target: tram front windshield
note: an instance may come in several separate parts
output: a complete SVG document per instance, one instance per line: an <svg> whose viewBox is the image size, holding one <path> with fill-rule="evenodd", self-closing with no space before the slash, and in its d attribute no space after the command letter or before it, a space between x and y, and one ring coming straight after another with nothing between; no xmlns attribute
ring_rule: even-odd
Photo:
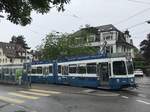
<svg viewBox="0 0 150 112"><path fill-rule="evenodd" d="M114 61L113 64L113 74L116 75L126 75L127 74L126 71L125 62L123 61Z"/></svg>

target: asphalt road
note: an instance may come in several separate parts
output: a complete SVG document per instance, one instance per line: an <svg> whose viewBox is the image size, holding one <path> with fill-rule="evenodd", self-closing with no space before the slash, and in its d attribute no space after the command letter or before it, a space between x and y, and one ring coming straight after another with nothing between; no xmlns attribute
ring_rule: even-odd
<svg viewBox="0 0 150 112"><path fill-rule="evenodd" d="M24 110L24 112L111 112L150 112L150 78L145 77L143 78L138 78L136 79L139 86L137 89L128 89L120 91L111 91L97 90L86 88L75 87L56 85L48 85L34 84L31 89L18 87L16 86L4 85L0 85L0 112L16 112L20 110L20 112Z"/></svg>

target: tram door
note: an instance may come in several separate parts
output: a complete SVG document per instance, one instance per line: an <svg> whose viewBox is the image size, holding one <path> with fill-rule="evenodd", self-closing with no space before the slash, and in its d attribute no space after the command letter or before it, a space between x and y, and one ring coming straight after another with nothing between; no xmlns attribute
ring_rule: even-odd
<svg viewBox="0 0 150 112"><path fill-rule="evenodd" d="M109 76L110 72L109 74L110 69L109 71L109 66L108 62L101 62L103 63L98 63L97 68L97 75L99 76L100 80L101 87L102 86L107 86L109 83Z"/></svg>

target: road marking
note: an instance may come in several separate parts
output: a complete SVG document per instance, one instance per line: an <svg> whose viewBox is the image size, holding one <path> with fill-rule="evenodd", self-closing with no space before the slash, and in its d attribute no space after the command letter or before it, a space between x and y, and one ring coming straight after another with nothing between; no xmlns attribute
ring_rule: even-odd
<svg viewBox="0 0 150 112"><path fill-rule="evenodd" d="M149 105L150 105L150 103L142 100L135 100L138 102L143 103Z"/></svg>
<svg viewBox="0 0 150 112"><path fill-rule="evenodd" d="M31 91L44 93L51 94L60 94L62 92L52 91L43 90L35 89L28 89Z"/></svg>
<svg viewBox="0 0 150 112"><path fill-rule="evenodd" d="M89 93L97 91L92 89L87 89L82 91L82 92Z"/></svg>
<svg viewBox="0 0 150 112"><path fill-rule="evenodd" d="M96 95L96 96L110 96L111 97L111 96L119 96L119 94L111 93L111 94L93 94L93 95ZM92 95L92 94L91 95Z"/></svg>
<svg viewBox="0 0 150 112"><path fill-rule="evenodd" d="M138 94L138 96L146 98L146 95L142 94Z"/></svg>
<svg viewBox="0 0 150 112"><path fill-rule="evenodd" d="M11 98L3 96L0 96L0 100L2 100L6 102L7 102L15 103L20 104L25 102L22 100Z"/></svg>
<svg viewBox="0 0 150 112"><path fill-rule="evenodd" d="M40 97L31 96L22 94L11 92L7 94L11 95L24 98L31 99L35 100L39 98Z"/></svg>
<svg viewBox="0 0 150 112"><path fill-rule="evenodd" d="M128 99L130 97L124 96L120 96L123 98Z"/></svg>
<svg viewBox="0 0 150 112"><path fill-rule="evenodd" d="M50 96L50 94L38 93L27 91L18 91L21 93L29 94L33 95L42 96Z"/></svg>

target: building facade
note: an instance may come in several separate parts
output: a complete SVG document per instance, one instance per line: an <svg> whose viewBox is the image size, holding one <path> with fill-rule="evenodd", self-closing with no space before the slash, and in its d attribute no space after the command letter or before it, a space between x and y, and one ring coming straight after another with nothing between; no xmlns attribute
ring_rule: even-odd
<svg viewBox="0 0 150 112"><path fill-rule="evenodd" d="M17 45L12 43L8 43L0 42L0 65L11 64L23 64L26 60L26 49L23 48L19 45Z"/></svg>
<svg viewBox="0 0 150 112"><path fill-rule="evenodd" d="M126 53L131 54L132 57L134 57L134 48L135 48L133 44L133 42L131 38L131 34L130 36L129 31L122 32L116 28L116 27L111 24L107 25L105 25L96 27L92 27L94 28L98 31L96 32L98 33L92 34L88 37L87 42L91 44L88 44L93 47L95 47L99 49L103 49L101 48L103 47L105 42L107 43L106 46L106 52L111 54L112 53Z"/></svg>

